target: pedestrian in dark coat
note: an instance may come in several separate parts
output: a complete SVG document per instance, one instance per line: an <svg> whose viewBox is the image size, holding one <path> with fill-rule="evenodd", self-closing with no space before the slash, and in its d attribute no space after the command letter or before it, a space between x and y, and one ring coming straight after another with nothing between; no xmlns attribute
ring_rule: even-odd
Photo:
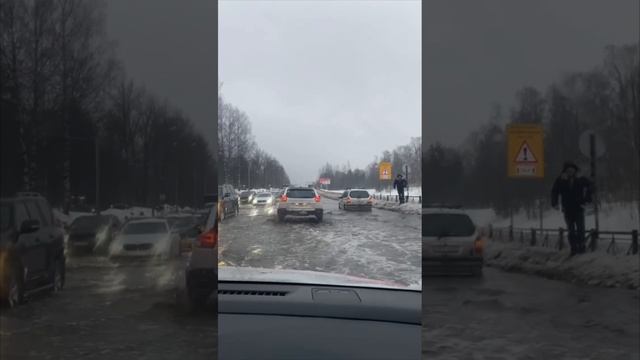
<svg viewBox="0 0 640 360"><path fill-rule="evenodd" d="M575 163L569 162L565 162L562 173L555 181L551 193L551 201L552 205L555 209L559 209L559 198L568 232L570 246L572 256L576 254L584 253L586 249L585 232L585 205L592 202L591 195L591 182L586 178L579 175L579 168Z"/></svg>
<svg viewBox="0 0 640 360"><path fill-rule="evenodd" d="M403 177L401 174L398 174L393 184L394 189L397 189L400 204L406 203L405 202L405 189L407 186L407 181Z"/></svg>

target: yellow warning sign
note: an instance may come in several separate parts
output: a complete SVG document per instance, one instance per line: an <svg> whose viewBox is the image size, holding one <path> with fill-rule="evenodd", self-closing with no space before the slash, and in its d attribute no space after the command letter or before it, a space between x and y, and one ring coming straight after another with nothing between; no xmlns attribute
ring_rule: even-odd
<svg viewBox="0 0 640 360"><path fill-rule="evenodd" d="M393 178L392 175L392 164L389 162L381 162L379 165L379 179L382 180L390 180Z"/></svg>
<svg viewBox="0 0 640 360"><path fill-rule="evenodd" d="M514 178L544 178L544 155L543 138L544 132L542 124L522 124L511 124L507 125L508 147L507 162L508 160L508 176Z"/></svg>

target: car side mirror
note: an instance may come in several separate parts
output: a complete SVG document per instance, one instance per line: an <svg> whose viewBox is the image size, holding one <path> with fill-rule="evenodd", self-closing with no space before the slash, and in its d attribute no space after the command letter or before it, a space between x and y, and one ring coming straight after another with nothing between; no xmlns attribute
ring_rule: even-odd
<svg viewBox="0 0 640 360"><path fill-rule="evenodd" d="M31 219L23 221L20 227L20 232L21 234L25 234L32 233L39 230L40 228L40 224L39 220L35 219Z"/></svg>

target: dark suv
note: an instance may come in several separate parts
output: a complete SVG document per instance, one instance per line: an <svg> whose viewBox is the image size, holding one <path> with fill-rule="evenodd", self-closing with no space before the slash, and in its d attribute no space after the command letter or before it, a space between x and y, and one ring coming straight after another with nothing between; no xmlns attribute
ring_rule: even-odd
<svg viewBox="0 0 640 360"><path fill-rule="evenodd" d="M239 210L239 198L235 190L232 185L228 184L218 185L218 194L222 197L218 204L219 210L220 221L223 221L226 217L230 216L234 216L238 214Z"/></svg>
<svg viewBox="0 0 640 360"><path fill-rule="evenodd" d="M217 288L218 225L219 215L218 210L221 206L213 205L210 209L208 216L201 233L196 240L193 245L185 271L186 279L186 287L189 303L193 309L200 308L206 304L211 295Z"/></svg>
<svg viewBox="0 0 640 360"><path fill-rule="evenodd" d="M26 296L41 290L49 290L55 292L61 290L64 284L65 274L64 231L55 221L51 207L45 198L36 193L18 193L15 197L0 199L0 224L1 228L0 239L0 298L12 308L22 302Z"/></svg>

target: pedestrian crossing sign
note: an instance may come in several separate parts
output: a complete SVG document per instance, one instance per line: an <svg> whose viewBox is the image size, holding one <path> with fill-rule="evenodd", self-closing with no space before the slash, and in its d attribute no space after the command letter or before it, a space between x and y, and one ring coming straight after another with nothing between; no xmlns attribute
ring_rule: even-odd
<svg viewBox="0 0 640 360"><path fill-rule="evenodd" d="M507 157L508 165L508 176L512 178L544 178L543 128L541 124L531 123L519 123L517 124L509 124L507 127L507 137L508 153Z"/></svg>
<svg viewBox="0 0 640 360"><path fill-rule="evenodd" d="M381 162L379 165L379 179L382 180L391 180L392 178L392 164L389 162Z"/></svg>

